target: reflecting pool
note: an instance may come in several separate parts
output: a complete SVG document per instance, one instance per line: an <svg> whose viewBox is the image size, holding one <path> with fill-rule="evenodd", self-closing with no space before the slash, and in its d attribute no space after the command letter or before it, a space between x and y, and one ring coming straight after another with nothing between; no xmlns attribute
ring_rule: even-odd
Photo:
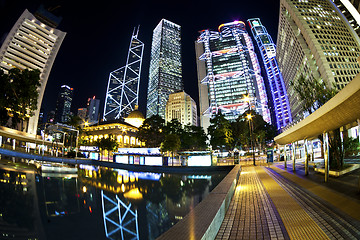
<svg viewBox="0 0 360 240"><path fill-rule="evenodd" d="M87 239L154 239L159 236L180 220L193 208L208 195L211 190L223 179L227 172L216 172L208 175L172 174L141 172L132 172L124 170L87 165L81 165L76 168L64 165L46 164L24 160L4 159L0 160L0 235L0 239Z"/></svg>

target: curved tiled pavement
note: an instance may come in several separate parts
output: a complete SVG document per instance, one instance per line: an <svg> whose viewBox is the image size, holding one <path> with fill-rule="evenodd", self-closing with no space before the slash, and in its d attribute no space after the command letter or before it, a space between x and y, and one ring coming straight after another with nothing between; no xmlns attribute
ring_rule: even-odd
<svg viewBox="0 0 360 240"><path fill-rule="evenodd" d="M333 192L329 194L333 199L322 198L316 195L312 185L306 180L287 175L281 170L275 168L255 167L243 167L234 195L218 233L216 239L360 239L360 221L339 210L340 204L345 204L342 202L337 203L334 199ZM360 211L360 204L352 203L353 211Z"/></svg>

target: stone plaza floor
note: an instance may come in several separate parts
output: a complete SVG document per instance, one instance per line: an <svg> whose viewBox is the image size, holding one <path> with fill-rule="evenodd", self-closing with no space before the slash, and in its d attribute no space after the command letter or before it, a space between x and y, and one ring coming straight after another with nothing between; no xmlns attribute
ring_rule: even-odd
<svg viewBox="0 0 360 240"><path fill-rule="evenodd" d="M357 184L359 170L355 176L347 176L335 179L331 178L328 183L324 183L323 175L310 171L309 176L304 176L303 166L301 162L296 164L296 171L292 172L292 166L288 161L288 166L285 170L283 163L268 165L260 162L256 167L246 164L242 166L241 174L233 197L217 235L216 239L317 239L360 239L360 194Z"/></svg>

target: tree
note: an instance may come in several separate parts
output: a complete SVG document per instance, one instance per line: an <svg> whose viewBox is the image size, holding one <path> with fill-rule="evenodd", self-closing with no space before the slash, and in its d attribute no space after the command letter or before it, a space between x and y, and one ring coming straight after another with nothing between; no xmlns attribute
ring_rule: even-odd
<svg viewBox="0 0 360 240"><path fill-rule="evenodd" d="M225 149L229 150L231 147L233 140L231 127L230 123L221 112L217 114L211 119L210 120L210 125L208 128L208 132L210 136L210 143L213 149L213 150L218 149L222 150Z"/></svg>
<svg viewBox="0 0 360 240"><path fill-rule="evenodd" d="M183 127L181 123L176 119L173 119L165 125L165 137L169 134L175 134L179 136L181 143L181 145L180 150L184 151L185 150L205 150L207 147L207 136L204 131L202 127L195 126L190 124Z"/></svg>
<svg viewBox="0 0 360 240"><path fill-rule="evenodd" d="M165 140L161 143L161 147L160 148L162 152L166 152L169 151L172 153L172 157L174 160L174 152L178 151L180 149L181 145L180 137L178 135L174 134L169 134L165 136Z"/></svg>
<svg viewBox="0 0 360 240"><path fill-rule="evenodd" d="M100 151L106 150L108 153L108 159L110 159L110 152L112 151L116 151L118 147L118 142L114 139L112 135L110 134L108 138L102 138L95 141L95 145L99 148Z"/></svg>
<svg viewBox="0 0 360 240"><path fill-rule="evenodd" d="M334 85L330 88L326 86L324 82L316 80L317 79L312 80L308 79L301 75L297 81L291 83L295 91L298 95L300 101L304 102L302 110L311 114L315 110L323 105L329 100L336 95L338 91ZM330 167L333 169L341 169L344 164L344 146L341 141L340 134L340 129L336 129L329 132L329 155ZM323 139L322 135L319 135L318 138L323 143ZM320 144L322 149L323 144Z"/></svg>
<svg viewBox="0 0 360 240"><path fill-rule="evenodd" d="M137 133L137 137L140 141L144 142L147 147L159 147L164 140L165 135L164 128L165 121L158 115L154 115L149 118L147 118L139 128L138 132Z"/></svg>
<svg viewBox="0 0 360 240"><path fill-rule="evenodd" d="M202 127L198 126L190 125L186 125L184 128L183 133L181 136L181 150L206 150L208 146L207 147L207 142L208 138Z"/></svg>
<svg viewBox="0 0 360 240"><path fill-rule="evenodd" d="M247 115L251 114L252 118L251 118L253 130L252 134L254 138L255 143L253 144L258 145L259 150L262 150L265 144L271 142L276 135L276 128L272 125L264 121L263 117L252 110L248 110L239 116L237 120L231 123L232 130L234 139L232 147L234 148L247 147L247 148L251 145L251 141L249 125L247 118L246 119Z"/></svg>
<svg viewBox="0 0 360 240"><path fill-rule="evenodd" d="M296 81L292 81L290 83L293 87L299 98L299 101L302 102L302 111L310 114L323 105L334 96L338 93L334 85L330 88L326 86L324 82L320 80L307 78L303 75L299 75L301 76Z"/></svg>
<svg viewBox="0 0 360 240"><path fill-rule="evenodd" d="M27 69L23 70L17 68L13 68L9 70L8 74L4 74L1 70L0 73L1 85L0 89L1 93L0 108L1 122L3 125L6 120L4 108L7 112L7 116L11 117L12 123L12 127L14 127L21 122L20 129L22 132L24 129L23 123L29 119L33 114L33 112L37 109L38 89L41 85L40 80L40 71L36 69L37 70L31 70Z"/></svg>

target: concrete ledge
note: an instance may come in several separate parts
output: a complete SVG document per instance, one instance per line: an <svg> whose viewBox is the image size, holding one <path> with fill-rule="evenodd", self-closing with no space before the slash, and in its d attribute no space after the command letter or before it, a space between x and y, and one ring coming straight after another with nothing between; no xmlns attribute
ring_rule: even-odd
<svg viewBox="0 0 360 240"><path fill-rule="evenodd" d="M342 176L343 175L353 171L360 168L360 164L351 164L351 166L343 170L339 171L330 170L329 172L329 176L338 177ZM318 168L314 166L314 171L317 172L325 174L325 169L323 168Z"/></svg>
<svg viewBox="0 0 360 240"><path fill-rule="evenodd" d="M235 190L240 173L240 165L236 165L229 173L215 188L209 195L192 210L180 221L158 238L159 240L168 239L176 240L177 239L213 239L215 238L224 218Z"/></svg>
<svg viewBox="0 0 360 240"><path fill-rule="evenodd" d="M21 158L33 159L34 160L51 162L60 163L64 163L76 165L77 164L93 165L113 168L122 169L130 171L141 171L161 173L204 173L222 171L230 171L233 167L233 165L217 166L205 166L201 167L193 166L195 167L179 166L156 166L138 165L124 164L87 159L79 158L74 159L74 158L57 157L45 156L40 155L21 152L0 148L0 154Z"/></svg>

